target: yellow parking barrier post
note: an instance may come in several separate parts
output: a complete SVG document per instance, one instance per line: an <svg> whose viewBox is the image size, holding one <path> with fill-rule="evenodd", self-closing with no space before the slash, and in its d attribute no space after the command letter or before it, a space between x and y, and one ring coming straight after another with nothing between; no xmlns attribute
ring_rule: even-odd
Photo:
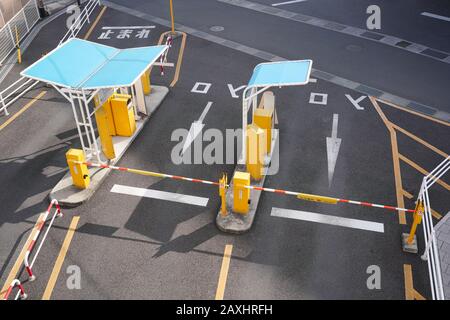
<svg viewBox="0 0 450 320"><path fill-rule="evenodd" d="M247 145L246 167L252 178L256 181L260 181L263 175L264 158L266 154L266 132L255 124L251 124L247 126L246 134L247 132L247 140L246 147Z"/></svg>
<svg viewBox="0 0 450 320"><path fill-rule="evenodd" d="M246 187L250 186L250 173L246 172L242 172L236 171L233 178L233 212L247 215L249 211L250 197L250 192L251 190Z"/></svg>
<svg viewBox="0 0 450 320"><path fill-rule="evenodd" d="M144 72L144 73L141 77L141 81L143 89L144 94L147 95L151 93L150 75L150 71L148 68L148 70Z"/></svg>
<svg viewBox="0 0 450 320"><path fill-rule="evenodd" d="M272 135L273 123L274 123L273 119L274 109L272 108L256 108L253 117L253 123L262 129L265 130L266 134L266 148L267 154L271 152Z"/></svg>
<svg viewBox="0 0 450 320"><path fill-rule="evenodd" d="M421 223L423 215L424 209L424 208L423 204L421 200L419 200L416 205L416 207L413 216L413 222L407 241L408 244L411 245L415 236L416 230L417 230L417 226Z"/></svg>
<svg viewBox="0 0 450 320"><path fill-rule="evenodd" d="M116 135L129 137L132 136L136 129L136 123L134 113L134 109L131 103L131 96L124 94L115 94L110 100L115 127L116 131Z"/></svg>
<svg viewBox="0 0 450 320"><path fill-rule="evenodd" d="M66 154L66 158L70 171L73 183L74 186L80 189L85 189L89 186L90 182L89 170L86 164L84 164L85 160L85 156L83 151L79 149L69 149Z"/></svg>
<svg viewBox="0 0 450 320"><path fill-rule="evenodd" d="M409 233L402 233L402 243L403 251L410 253L418 253L418 246L416 234L417 226L421 223L424 211L424 206L422 200L417 199L416 206L413 215L413 222Z"/></svg>
<svg viewBox="0 0 450 320"><path fill-rule="evenodd" d="M18 62L20 65L22 61L21 52L19 41L19 36L17 26L15 26L16 42L17 54Z"/></svg>
<svg viewBox="0 0 450 320"><path fill-rule="evenodd" d="M107 115L103 107L100 107L95 113L95 117L101 143L101 147L103 152L107 159L113 160L116 157L111 133L110 132L108 124Z"/></svg>
<svg viewBox="0 0 450 320"><path fill-rule="evenodd" d="M219 194L221 198L221 207L220 212L222 216L225 216L227 214L226 203L226 193L228 185L227 181L227 177L226 173L223 173L222 177L219 181Z"/></svg>

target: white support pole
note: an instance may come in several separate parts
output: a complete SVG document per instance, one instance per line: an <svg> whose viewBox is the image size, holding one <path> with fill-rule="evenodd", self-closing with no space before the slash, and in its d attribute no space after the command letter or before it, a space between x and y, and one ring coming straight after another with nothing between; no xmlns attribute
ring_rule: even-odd
<svg viewBox="0 0 450 320"><path fill-rule="evenodd" d="M72 108L74 115L75 120L79 136L82 148L85 154L85 156L87 156L86 152L86 148L84 142L83 135L81 130L80 123L77 112L74 100L74 96L73 96L72 92L69 91L69 98Z"/></svg>
<svg viewBox="0 0 450 320"><path fill-rule="evenodd" d="M102 163L100 155L100 151L97 142L93 125L92 126L92 121L91 117L89 113L89 105L87 101L85 92L82 90L83 103L86 111L87 118L89 129L89 131L93 140L93 143L91 148L95 149L94 150L95 155L99 163Z"/></svg>

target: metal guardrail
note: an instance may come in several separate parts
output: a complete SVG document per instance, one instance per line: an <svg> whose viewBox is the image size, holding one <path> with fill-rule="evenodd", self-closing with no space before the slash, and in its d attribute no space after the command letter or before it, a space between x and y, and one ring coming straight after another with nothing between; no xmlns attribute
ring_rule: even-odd
<svg viewBox="0 0 450 320"><path fill-rule="evenodd" d="M424 204L424 215L422 224L423 226L424 238L426 245L425 250L422 256L422 259L427 261L432 295L432 300L445 300L439 254L437 242L436 240L428 191L440 178L450 170L450 155L423 179L418 199L420 201Z"/></svg>
<svg viewBox="0 0 450 320"><path fill-rule="evenodd" d="M22 284L19 279L14 279L11 283L5 295L4 296L3 300L8 300L8 299L12 292L14 288L18 287L19 289L19 290L14 300L18 300L19 298L23 300L27 298L27 294L25 292L24 288Z"/></svg>
<svg viewBox="0 0 450 320"><path fill-rule="evenodd" d="M40 17L36 0L30 0L23 8L0 29L0 66L4 61L16 48L16 27L18 34L19 38L19 42L25 37L32 28L38 21Z"/></svg>
<svg viewBox="0 0 450 320"><path fill-rule="evenodd" d="M86 5L80 14L75 20L67 32L60 41L58 46L59 46L68 40L72 38L76 37L86 21L90 24L90 18L89 20L90 15L100 3L100 0L90 0Z"/></svg>
<svg viewBox="0 0 450 320"><path fill-rule="evenodd" d="M25 5L23 9L10 20L0 31L0 63L7 58L16 47L16 42L14 37L16 25L21 36L20 41L26 35L39 19L39 12L37 6L36 0L31 0ZM0 91L0 115L3 111L6 116L10 115L7 108L35 86L40 81L35 81L28 78L20 77L18 80L2 91ZM90 23L89 17L98 5L100 5L100 0L90 0L59 43L58 46L70 39L77 36L82 27L86 22Z"/></svg>
<svg viewBox="0 0 450 320"><path fill-rule="evenodd" d="M41 249L44 243L49 231L51 228L56 217L62 217L63 215L61 211L61 208L57 200L52 200L46 211L42 217L38 221L33 231L36 230L32 239L27 249L24 259L24 265L27 272L29 276L29 281L34 281L36 277L33 272L32 268ZM46 231L34 256L30 264L29 260L31 253L37 241L38 241L39 235L42 230L43 229L51 210L54 206L56 209L49 223Z"/></svg>
<svg viewBox="0 0 450 320"><path fill-rule="evenodd" d="M17 81L12 84L2 91L0 93L0 113L4 112L6 116L9 115L7 108L12 104L35 86L39 81L30 79L28 78L20 77ZM28 85L23 91L19 91L23 88Z"/></svg>

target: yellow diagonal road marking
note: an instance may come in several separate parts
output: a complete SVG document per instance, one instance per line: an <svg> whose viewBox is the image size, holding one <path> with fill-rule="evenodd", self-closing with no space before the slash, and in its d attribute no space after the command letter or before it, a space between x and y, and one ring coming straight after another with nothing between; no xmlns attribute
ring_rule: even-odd
<svg viewBox="0 0 450 320"><path fill-rule="evenodd" d="M49 300L55 286L56 282L64 261L65 257L67 253L78 223L80 218L79 216L75 216L72 220L61 248L53 269L48 282L44 293L41 300Z"/></svg>
<svg viewBox="0 0 450 320"><path fill-rule="evenodd" d="M216 292L215 300L223 300L226 284L228 273L231 257L233 245L226 245L225 247L223 261L222 259L222 264L220 272L218 284Z"/></svg>
<svg viewBox="0 0 450 320"><path fill-rule="evenodd" d="M6 121L0 126L0 131L4 129L6 127L23 113L28 109L38 100L44 96L47 92L48 91L42 91L34 98L29 102L21 109L13 115Z"/></svg>
<svg viewBox="0 0 450 320"><path fill-rule="evenodd" d="M96 26L100 20L107 8L105 5L93 23L84 37L85 40L87 40L90 36Z"/></svg>

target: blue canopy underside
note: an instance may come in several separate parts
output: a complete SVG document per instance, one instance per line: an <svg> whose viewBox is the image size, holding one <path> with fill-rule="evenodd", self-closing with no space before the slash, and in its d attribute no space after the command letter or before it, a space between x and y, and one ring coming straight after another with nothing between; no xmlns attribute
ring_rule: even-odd
<svg viewBox="0 0 450 320"><path fill-rule="evenodd" d="M312 65L312 60L298 60L296 61L288 61L276 62L262 63L256 66L253 72L251 79L249 80L248 87L285 86L300 85L304 85L308 83Z"/></svg>
<svg viewBox="0 0 450 320"><path fill-rule="evenodd" d="M131 86L136 80L150 65L154 63L167 48L165 45L126 49L119 49L99 44L84 40L73 38L66 42L61 46L39 60L21 73L22 76L38 80L59 86L75 89L87 89L110 88Z"/></svg>

